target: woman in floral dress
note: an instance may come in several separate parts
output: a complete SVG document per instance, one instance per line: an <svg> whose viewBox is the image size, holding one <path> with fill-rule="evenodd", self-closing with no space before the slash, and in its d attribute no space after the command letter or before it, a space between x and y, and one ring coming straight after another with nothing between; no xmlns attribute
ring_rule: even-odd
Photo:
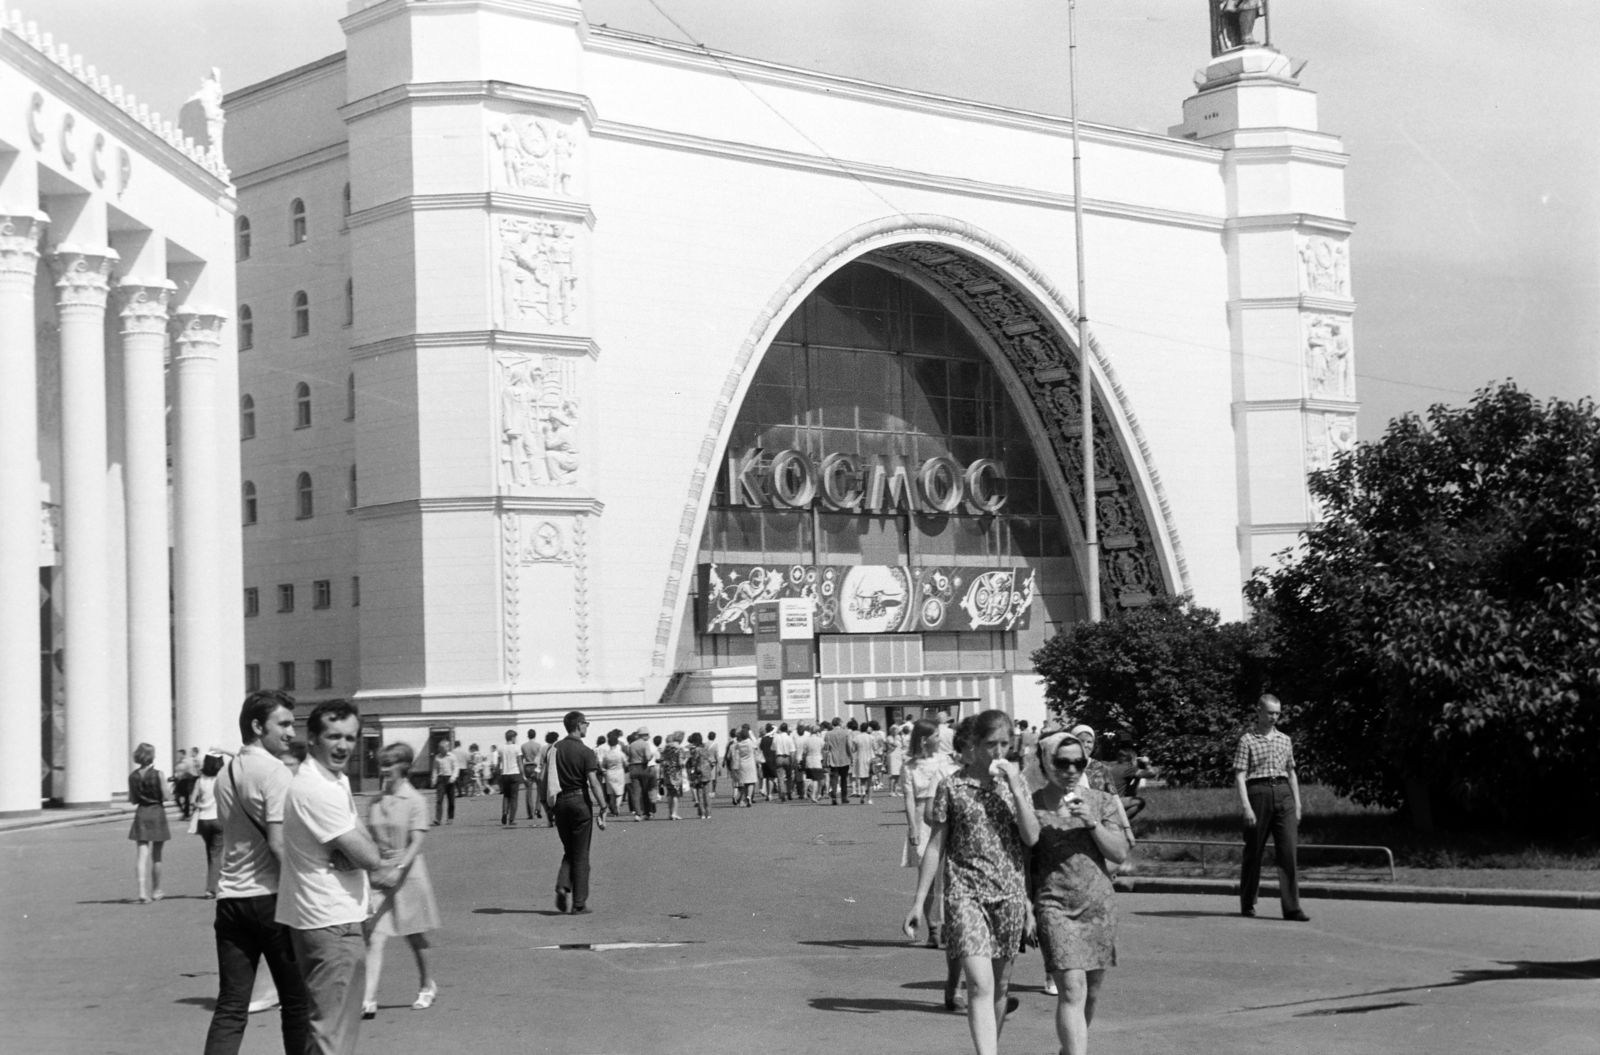
<svg viewBox="0 0 1600 1055"><path fill-rule="evenodd" d="M1039 839L1039 827L1020 769L1007 759L1013 723L1005 712L989 710L963 720L955 738L965 765L938 784L929 813L930 838L919 870L918 888L904 926L909 936L922 924L923 905L938 869L943 865L946 956L961 963L968 990L967 1020L977 1055L995 1055L1006 1014L1015 1007L1008 994L1011 965L1032 930L1025 880L1025 849Z"/></svg>
<svg viewBox="0 0 1600 1055"><path fill-rule="evenodd" d="M1063 732L1042 738L1038 747L1039 760L1049 783L1033 795L1033 806L1041 831L1031 856L1029 884L1035 907L1039 939L1046 966L1058 994L1056 1024L1061 1050L1066 1055L1086 1055L1087 1033L1106 968L1116 965L1116 917L1107 862L1120 863L1129 851L1120 827L1117 799L1112 794L1078 784L1089 757L1078 739Z"/></svg>
<svg viewBox="0 0 1600 1055"><path fill-rule="evenodd" d="M699 819L710 819L710 792L714 784L719 762L714 745L705 743L699 732L689 734L688 775Z"/></svg>
<svg viewBox="0 0 1600 1055"><path fill-rule="evenodd" d="M661 749L660 763L661 773L660 778L669 808L669 820L683 820L679 812L679 801L687 790L687 778L688 752L684 745L685 732L676 731L668 736Z"/></svg>

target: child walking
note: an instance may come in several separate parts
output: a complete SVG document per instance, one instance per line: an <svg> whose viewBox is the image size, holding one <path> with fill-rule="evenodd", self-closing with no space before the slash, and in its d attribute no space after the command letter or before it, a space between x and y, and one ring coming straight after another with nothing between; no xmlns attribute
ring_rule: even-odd
<svg viewBox="0 0 1600 1055"><path fill-rule="evenodd" d="M408 778L415 754L407 744L394 743L382 748L379 758L384 787L369 807L368 828L386 862L394 862L402 879L393 889L375 893L373 913L367 921L368 943L363 1019L375 1019L384 945L390 936L404 935L413 951L419 975L419 992L412 1009L426 1009L433 1004L439 990L428 969L424 951L428 946L425 932L439 928L437 906L420 848L430 825L427 804Z"/></svg>

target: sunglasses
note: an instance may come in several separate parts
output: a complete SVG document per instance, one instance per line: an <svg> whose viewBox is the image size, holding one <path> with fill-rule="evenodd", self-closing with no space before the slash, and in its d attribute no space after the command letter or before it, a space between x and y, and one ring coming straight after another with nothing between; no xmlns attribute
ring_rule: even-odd
<svg viewBox="0 0 1600 1055"><path fill-rule="evenodd" d="M1069 759L1057 757L1052 759L1052 763L1055 769L1062 771L1078 770L1082 770L1087 767L1088 761L1086 758L1071 758Z"/></svg>

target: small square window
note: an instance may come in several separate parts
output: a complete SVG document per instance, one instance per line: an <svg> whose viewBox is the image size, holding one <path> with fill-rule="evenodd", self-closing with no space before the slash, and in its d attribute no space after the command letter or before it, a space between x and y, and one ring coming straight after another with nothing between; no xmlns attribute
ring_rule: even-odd
<svg viewBox="0 0 1600 1055"><path fill-rule="evenodd" d="M315 661L315 688L320 690L331 689L333 685L332 660L320 659Z"/></svg>
<svg viewBox="0 0 1600 1055"><path fill-rule="evenodd" d="M295 689L296 673L295 669L296 665L293 661L283 661L278 664L279 668L279 689L286 691L291 691Z"/></svg>
<svg viewBox="0 0 1600 1055"><path fill-rule="evenodd" d="M278 612L294 612L295 596L294 598L294 584L278 584Z"/></svg>
<svg viewBox="0 0 1600 1055"><path fill-rule="evenodd" d="M261 667L259 663L250 663L245 665L245 679L247 692L254 692L261 689Z"/></svg>
<svg viewBox="0 0 1600 1055"><path fill-rule="evenodd" d="M254 617L259 615L260 607L259 589L254 587L244 588L244 613L246 617Z"/></svg>
<svg viewBox="0 0 1600 1055"><path fill-rule="evenodd" d="M360 606L360 577L355 575L352 579L352 607Z"/></svg>
<svg viewBox="0 0 1600 1055"><path fill-rule="evenodd" d="M331 607L331 580L316 580L313 584L314 593L313 604L314 609L325 609Z"/></svg>

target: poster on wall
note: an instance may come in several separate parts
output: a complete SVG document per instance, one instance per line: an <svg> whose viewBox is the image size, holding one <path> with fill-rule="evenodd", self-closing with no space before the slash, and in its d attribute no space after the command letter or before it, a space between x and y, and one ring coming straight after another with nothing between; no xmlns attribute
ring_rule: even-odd
<svg viewBox="0 0 1600 1055"><path fill-rule="evenodd" d="M749 609L755 637L757 716L759 721L795 721L815 718L815 683L813 606L807 599L791 597L758 601Z"/></svg>
<svg viewBox="0 0 1600 1055"><path fill-rule="evenodd" d="M752 611L759 602L800 598L812 602L815 633L865 634L1028 629L1035 579L1032 569L937 566L914 568L903 565L763 565L706 563L698 567L697 627L700 633L739 635L754 634Z"/></svg>

